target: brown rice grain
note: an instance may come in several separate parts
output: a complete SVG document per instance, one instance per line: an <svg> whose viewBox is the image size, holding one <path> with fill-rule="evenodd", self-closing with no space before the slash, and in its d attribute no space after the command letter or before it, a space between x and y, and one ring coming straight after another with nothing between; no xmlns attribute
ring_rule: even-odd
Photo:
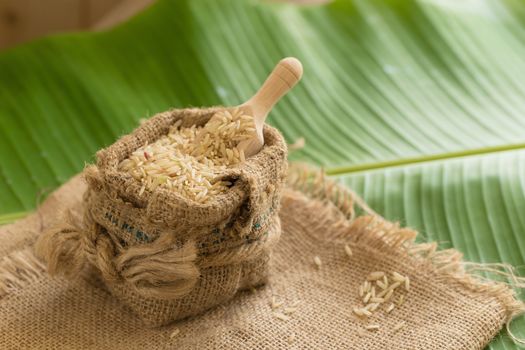
<svg viewBox="0 0 525 350"><path fill-rule="evenodd" d="M368 305L364 308L367 310L371 312L372 312L376 311L380 304L378 303L372 303Z"/></svg>
<svg viewBox="0 0 525 350"><path fill-rule="evenodd" d="M287 315L290 314L295 313L293 312L297 311L297 307L287 307L283 309L283 313Z"/></svg>
<svg viewBox="0 0 525 350"><path fill-rule="evenodd" d="M370 301L371 296L372 296L370 292L368 293L367 293L363 300L363 301L365 304L368 303L369 299Z"/></svg>
<svg viewBox="0 0 525 350"><path fill-rule="evenodd" d="M384 300L387 301L392 297L394 291L392 290L388 290L388 291L384 297Z"/></svg>
<svg viewBox="0 0 525 350"><path fill-rule="evenodd" d="M381 271L377 271L369 274L367 278L368 281L375 281L382 278L385 274L385 273Z"/></svg>
<svg viewBox="0 0 525 350"><path fill-rule="evenodd" d="M391 303L386 310L386 313L390 313L395 307L396 306L392 303Z"/></svg>
<svg viewBox="0 0 525 350"><path fill-rule="evenodd" d="M394 281L399 282L404 282L405 278L405 277L397 272L393 272L392 275L392 276L394 280Z"/></svg>
<svg viewBox="0 0 525 350"><path fill-rule="evenodd" d="M379 287L384 290L385 289L387 288L387 284L386 286L382 281L378 280L376 283L378 287Z"/></svg>
<svg viewBox="0 0 525 350"><path fill-rule="evenodd" d="M359 308L353 308L354 315L355 313L358 316L364 316L363 310Z"/></svg>
<svg viewBox="0 0 525 350"><path fill-rule="evenodd" d="M360 317L364 316L368 317L373 315L372 314L368 309L364 308L354 308L353 310L354 314Z"/></svg>
<svg viewBox="0 0 525 350"><path fill-rule="evenodd" d="M384 289L386 290L383 290L378 294L375 296L378 297L383 298L389 291L389 289Z"/></svg>
<svg viewBox="0 0 525 350"><path fill-rule="evenodd" d="M283 305L283 301L277 301L277 300L274 295L272 298L271 305L272 310L274 310L278 308Z"/></svg>
<svg viewBox="0 0 525 350"><path fill-rule="evenodd" d="M347 243L344 247L345 253L348 254L346 255L350 257L354 254L353 253L349 245Z"/></svg>
<svg viewBox="0 0 525 350"><path fill-rule="evenodd" d="M400 286L401 284L400 282L396 282L392 284L386 289L389 290L394 290Z"/></svg>
<svg viewBox="0 0 525 350"><path fill-rule="evenodd" d="M403 321L398 323L394 326L393 331L394 333L398 331L405 326L405 322Z"/></svg>
<svg viewBox="0 0 525 350"><path fill-rule="evenodd" d="M321 267L322 263L322 262L319 256L315 256L313 260L315 264L318 269Z"/></svg>
<svg viewBox="0 0 525 350"><path fill-rule="evenodd" d="M176 328L171 332L170 337L170 339L172 339L176 337L180 332L180 329Z"/></svg>
<svg viewBox="0 0 525 350"><path fill-rule="evenodd" d="M380 298L374 297L375 298L371 298L370 301L372 303L382 303L386 300L384 298Z"/></svg>
<svg viewBox="0 0 525 350"><path fill-rule="evenodd" d="M364 315L365 316L369 317L372 316L372 312L365 308L363 308L361 309Z"/></svg>
<svg viewBox="0 0 525 350"><path fill-rule="evenodd" d="M273 312L273 316L278 319L283 321L287 321L291 318L290 317L280 312Z"/></svg>

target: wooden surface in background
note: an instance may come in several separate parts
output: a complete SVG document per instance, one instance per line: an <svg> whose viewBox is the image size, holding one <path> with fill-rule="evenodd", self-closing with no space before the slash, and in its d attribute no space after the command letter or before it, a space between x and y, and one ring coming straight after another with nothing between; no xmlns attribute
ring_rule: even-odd
<svg viewBox="0 0 525 350"><path fill-rule="evenodd" d="M127 19L153 3L156 0L0 0L0 50L47 34L67 31L82 30L97 30L109 28ZM330 0L272 0L294 2L304 4L316 4L326 2Z"/></svg>
<svg viewBox="0 0 525 350"><path fill-rule="evenodd" d="M104 28L130 17L134 14L153 2L153 0L0 0L0 49L5 48L48 34L76 30L85 30L95 28Z"/></svg>
<svg viewBox="0 0 525 350"><path fill-rule="evenodd" d="M147 7L152 4L156 0L123 0L110 11L109 11L102 17L96 22L91 27L96 30L101 29L109 28L129 18L143 9Z"/></svg>

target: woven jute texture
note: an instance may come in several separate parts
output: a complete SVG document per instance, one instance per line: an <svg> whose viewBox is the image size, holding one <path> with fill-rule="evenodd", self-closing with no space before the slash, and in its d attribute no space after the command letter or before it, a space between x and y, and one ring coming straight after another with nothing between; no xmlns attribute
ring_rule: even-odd
<svg viewBox="0 0 525 350"><path fill-rule="evenodd" d="M211 197L204 205L183 197L174 190L158 188L154 191L141 191L142 184L129 174L118 169L120 162L146 143L152 143L167 133L173 124L180 121L183 127L203 125L220 107L202 109L178 109L159 114L149 119L130 134L97 153L97 164L86 168L84 175L88 185L83 201L82 220L69 217L42 235L36 245L37 253L47 261L51 273L60 272L73 277L87 268L94 267L110 291L137 314L149 326L159 326L179 319L198 314L230 299L240 290L261 285L266 281L271 250L280 237L281 229L278 213L282 189L286 180L287 160L286 143L278 131L266 125L264 129L265 144L261 151L244 162L225 170L220 176L221 180L231 182L232 186L225 192Z"/></svg>
<svg viewBox="0 0 525 350"><path fill-rule="evenodd" d="M35 215L16 224L2 228L0 248L10 241L10 248L3 250L0 265L0 349L309 349L446 349L463 350L482 349L510 317L523 310L523 304L517 300L509 286L475 278L465 272L459 253L453 250L436 251L433 244L418 245L413 242L416 233L371 215L357 215L354 211L353 195L346 190L321 179L301 175L290 179L292 185L283 192L280 215L283 233L279 244L275 246L270 264L270 282L264 286L238 293L233 299L199 316L182 320L160 328L146 328L139 318L108 291L98 275L85 271L74 280L48 276L44 266L33 254L31 241L50 225L59 212L69 207L79 208L85 187L79 178L74 179L53 194ZM358 287L370 272L375 270L396 271L410 277L411 285L404 304L389 314L378 312L367 322L352 315L352 308L359 304ZM276 318L271 307L272 298L284 303L279 310L296 305L296 310L286 322ZM378 331L359 334L368 322L382 326ZM395 333L391 329L400 321L406 322L405 327ZM353 255L348 257L343 248L346 243L352 248ZM323 263L319 268L312 262L317 255ZM16 240L24 230L26 238Z"/></svg>

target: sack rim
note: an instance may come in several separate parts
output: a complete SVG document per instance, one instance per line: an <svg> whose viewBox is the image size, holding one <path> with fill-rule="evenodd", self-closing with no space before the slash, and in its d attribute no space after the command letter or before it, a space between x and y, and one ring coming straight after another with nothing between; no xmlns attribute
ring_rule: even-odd
<svg viewBox="0 0 525 350"><path fill-rule="evenodd" d="M263 133L265 140L265 144L260 152L246 160L241 166L237 166L227 170L221 178L234 180L235 184L226 192L215 196L205 203L199 203L184 197L175 191L162 188L158 188L153 191L146 189L139 195L142 184L129 174L118 170L119 163L135 150L130 145L130 141L137 138L149 143L154 142L167 133L172 125L179 120L183 119L182 126L197 125L202 125L208 121L214 113L226 107L220 107L175 109L156 114L130 133L122 137L111 145L97 152L97 158L96 167L98 171L97 182L112 194L138 207L146 209L147 216L151 217L152 221L156 221L154 217L156 212L154 203L171 203L173 207L181 208L185 211L197 211L202 213L202 225L213 224L217 219L224 220L247 200L246 188L247 184L242 180L244 174L253 173L259 164L264 164L272 160L278 154L282 162L286 162L286 152L277 152L281 150L286 150L286 144L283 137L278 130L266 124L264 126ZM88 179L88 183L92 184L93 180Z"/></svg>

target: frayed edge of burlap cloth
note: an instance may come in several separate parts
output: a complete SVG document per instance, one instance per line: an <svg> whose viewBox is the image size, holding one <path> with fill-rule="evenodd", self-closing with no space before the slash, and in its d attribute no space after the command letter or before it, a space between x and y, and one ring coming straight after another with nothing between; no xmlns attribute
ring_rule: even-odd
<svg viewBox="0 0 525 350"><path fill-rule="evenodd" d="M389 222L371 208L355 193L350 189L328 179L323 171L317 171L307 164L296 163L292 167L288 181L289 187L311 197L328 201L336 206L346 218L332 225L349 225L349 230L361 232L361 236L353 233L354 240L366 239L370 245L380 250L393 248L399 250L400 254L409 257L423 268L430 268L437 273L436 279L449 283L453 281L460 284L470 291L487 295L499 300L504 309L504 322L506 330L509 336L516 344L525 345L525 339L518 338L512 333L510 326L513 320L520 316L525 315L525 303L518 298L516 291L520 289L525 289L525 277L519 277L513 266L505 263L476 263L463 261L463 254L455 249L438 250L438 242L416 243L418 232L412 229L400 227L398 223ZM484 273L502 277L510 282L505 283L480 275ZM366 214L357 218L356 207Z"/></svg>
<svg viewBox="0 0 525 350"><path fill-rule="evenodd" d="M353 192L325 178L324 174L296 164L291 170L282 204L283 238L273 257L273 269L268 286L240 294L234 300L199 317L185 320L157 330L145 329L137 318L108 294L91 270L73 282L47 276L44 265L33 255L32 244L39 233L53 225L58 213L79 206L85 187L78 178L69 182L50 196L35 214L17 223L0 228L0 332L7 335L0 342L1 348L16 348L14 344L27 348L64 348L83 345L87 348L188 348L211 349L220 347L229 349L320 348L342 349L350 347L374 349L399 348L482 349L501 328L515 317L525 312L525 305L518 300L512 287L524 287L525 280L516 276L511 267L504 264L478 264L463 262L461 253L453 249L437 250L437 243L415 243L417 232L385 220L371 210ZM457 330L450 328L456 321L441 326L444 315L420 315L407 294L407 312L399 310L398 316L381 316L380 326L392 325L396 317L430 319L432 327L422 325L423 335L408 329L395 336L387 330L357 336L355 330L367 323L353 317L351 310L358 289L349 282L361 283L364 277L343 279L346 275L365 276L382 264L377 258L379 251L392 261L399 260L399 272L406 268L418 272L411 282L418 301L426 300L417 293L433 293L425 289L423 277L438 289L447 286L445 292L438 290L426 303L454 305L448 298L459 297L473 303L463 310L471 312L478 306L487 305L476 313L458 319ZM288 321L277 319L272 304L283 302L285 307L298 308ZM490 280L476 275L483 271L507 277L510 285ZM349 244L355 252L350 260L344 253L344 244ZM462 330L477 327L468 339L459 339L467 334ZM318 254L322 262L321 268L315 266L312 259ZM453 308L450 317L458 316ZM76 315L91 314L85 318ZM523 342L508 333L517 342ZM67 319L59 322L56 317Z"/></svg>

